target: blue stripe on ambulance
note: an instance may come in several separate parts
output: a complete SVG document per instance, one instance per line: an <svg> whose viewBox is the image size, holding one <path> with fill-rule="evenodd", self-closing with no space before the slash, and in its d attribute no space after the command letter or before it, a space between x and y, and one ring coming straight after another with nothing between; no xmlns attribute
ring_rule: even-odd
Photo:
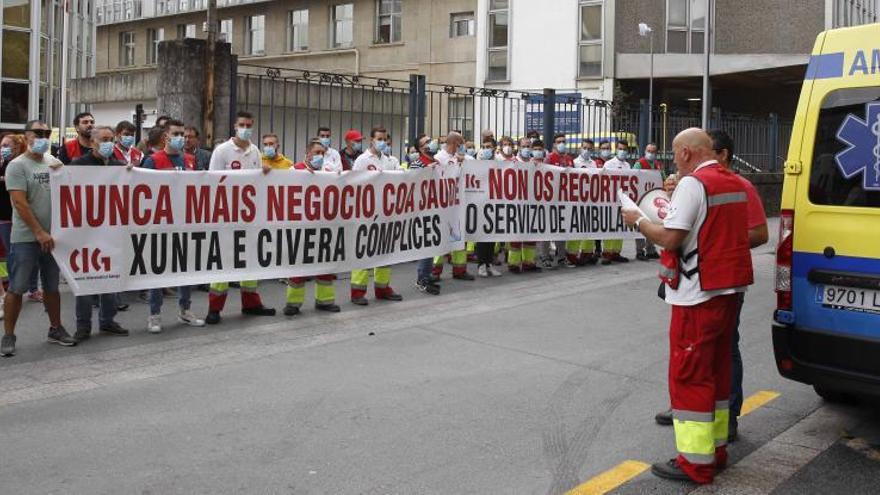
<svg viewBox="0 0 880 495"><path fill-rule="evenodd" d="M817 295L818 286L809 282L806 277L811 269L821 269L870 274L880 274L880 259L840 256L836 256L830 259L821 254L794 252L792 261L793 307L797 327L841 335L880 340L880 314L828 308L823 307Z"/></svg>
<svg viewBox="0 0 880 495"><path fill-rule="evenodd" d="M844 52L811 55L804 80L826 79L842 77L844 72Z"/></svg>

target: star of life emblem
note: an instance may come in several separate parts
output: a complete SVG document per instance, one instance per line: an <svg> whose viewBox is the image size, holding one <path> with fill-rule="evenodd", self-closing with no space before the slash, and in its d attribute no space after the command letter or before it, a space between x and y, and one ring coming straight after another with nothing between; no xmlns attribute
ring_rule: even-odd
<svg viewBox="0 0 880 495"><path fill-rule="evenodd" d="M839 141L847 145L847 148L835 155L835 160L843 176L847 179L851 179L861 173L863 177L863 190L880 190L880 101L865 104L865 116L864 120L852 114L847 115L837 132L836 136Z"/></svg>

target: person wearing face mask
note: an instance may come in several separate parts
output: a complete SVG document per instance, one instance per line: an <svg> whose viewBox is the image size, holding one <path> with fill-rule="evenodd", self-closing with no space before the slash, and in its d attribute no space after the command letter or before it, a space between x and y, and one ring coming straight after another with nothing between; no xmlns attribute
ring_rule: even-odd
<svg viewBox="0 0 880 495"><path fill-rule="evenodd" d="M323 160L324 166L324 170L329 171L341 171L344 169L339 151L332 147L332 137L331 130L327 127L322 127L318 128L318 133L317 137L319 141L324 147L325 151Z"/></svg>
<svg viewBox="0 0 880 495"><path fill-rule="evenodd" d="M7 262L8 254L11 248L10 243L10 238L12 226L12 205L9 193L5 186L5 176L7 167L11 161L26 151L27 144L23 134L5 134L0 141L0 182L4 183L0 187L0 241L2 241L2 258L0 258L0 301L5 294L4 286L8 281L9 266ZM32 280L32 287L37 285L36 280ZM0 319L4 312L0 307Z"/></svg>
<svg viewBox="0 0 880 495"><path fill-rule="evenodd" d="M90 152L71 161L68 165L102 165L123 166L127 165L125 161L117 159L114 152L116 144L114 140L115 136L114 130L108 126L94 126L91 132L91 145Z"/></svg>
<svg viewBox="0 0 880 495"><path fill-rule="evenodd" d="M584 139L581 148L580 152L573 162L574 168L599 168L593 158L594 148L594 141L590 139Z"/></svg>
<svg viewBox="0 0 880 495"><path fill-rule="evenodd" d="M70 140L65 140L63 144L58 151L58 158L64 164L69 164L73 160L82 156L88 155L91 151L91 131L95 124L95 118L88 112L83 112L76 115L72 122L77 134L76 139Z"/></svg>
<svg viewBox="0 0 880 495"><path fill-rule="evenodd" d="M340 158L342 165L342 169L346 171L352 169L354 163L363 151L363 135L357 130L352 129L345 133L344 137L346 145L342 150L340 154Z"/></svg>
<svg viewBox="0 0 880 495"><path fill-rule="evenodd" d="M545 163L546 156L546 152L544 143L541 139L537 139L531 142L531 163L536 164L541 164Z"/></svg>
<svg viewBox="0 0 880 495"><path fill-rule="evenodd" d="M632 168L638 170L658 170L662 171L662 165L657 159L657 147L655 143L648 143L645 148L645 155L633 164ZM659 259L659 256L653 243L647 239L636 239L636 258L641 261L649 261L653 259Z"/></svg>
<svg viewBox="0 0 880 495"><path fill-rule="evenodd" d="M463 152L463 160L470 160L477 159L477 155L478 153L474 143L471 141L466 141L462 149L459 150L459 152Z"/></svg>
<svg viewBox="0 0 880 495"><path fill-rule="evenodd" d="M418 145L416 154L410 156L409 169L431 168L436 165L434 158L436 151L437 142L430 137L423 134L419 136L416 141ZM417 261L417 274L415 284L415 288L421 292L431 295L439 295L441 288L432 279L433 258L424 258ZM432 143L434 144L432 152Z"/></svg>
<svg viewBox="0 0 880 495"><path fill-rule="evenodd" d="M169 119L164 127L166 133L164 149L153 154L145 159L142 167L148 169L161 170L192 171L197 169L196 157L185 151L186 145L185 127L183 122L173 119ZM178 304L178 321L189 326L200 327L205 326L205 321L196 317L191 310L191 286L181 286L177 288ZM165 289L160 288L149 289L148 296L150 311L147 324L147 331L153 334L162 333L161 314Z"/></svg>
<svg viewBox="0 0 880 495"><path fill-rule="evenodd" d="M27 151L10 162L6 170L5 181L13 207L13 214L10 255L13 260L11 268L9 289L4 300L4 334L0 342L0 355L11 356L15 354L15 329L22 305L23 294L28 290L32 273L38 268L42 279L44 294L43 303L50 320L47 342L71 347L77 343L61 325L59 282L59 269L51 253L54 248L54 241L51 234L51 211L50 169L60 167L61 162L49 154L51 130L44 122L36 120L27 122L25 129Z"/></svg>
<svg viewBox="0 0 880 495"><path fill-rule="evenodd" d="M286 157L281 151L279 145L279 139L277 135L273 133L269 133L262 136L262 158L263 166L273 169L278 169L287 170L294 166L293 161Z"/></svg>
<svg viewBox="0 0 880 495"><path fill-rule="evenodd" d="M519 146L514 161L518 163L531 163L531 140L528 138L521 138L519 142Z"/></svg>
<svg viewBox="0 0 880 495"><path fill-rule="evenodd" d="M262 169L265 174L272 169L263 165L260 150L252 142L254 119L253 115L247 112L239 111L236 116L234 134L230 139L217 146L212 154L209 169L221 171L248 170L257 170ZM263 305L258 289L258 281L249 280L240 282L242 314L252 316L273 316L277 313L274 308L269 308ZM225 306L229 285L228 281L210 284L209 303L209 312L204 321L208 324L218 324L221 320L220 314Z"/></svg>
<svg viewBox="0 0 880 495"><path fill-rule="evenodd" d="M499 142L500 145L498 149L496 154L495 159L499 161L510 162L515 161L516 156L514 147L514 143L511 137L506 136L502 136Z"/></svg>
<svg viewBox="0 0 880 495"><path fill-rule="evenodd" d="M520 274L526 272L538 272L542 270L536 264L536 242L516 242L510 241L507 246L507 258L508 272L516 274ZM519 150L515 155L513 161L518 166L531 163L531 140L526 137L519 139Z"/></svg>
<svg viewBox="0 0 880 495"><path fill-rule="evenodd" d="M293 277L288 279L286 293L286 304L283 312L287 316L293 316L298 315L305 300L306 289L305 285L310 279L315 279L315 308L320 311L335 313L340 312L341 308L335 302L335 281L337 277L333 274L328 275L324 274L313 277ZM327 156L326 149L320 139L315 139L308 145L304 159L293 166L294 170L306 171L310 173L326 171L326 164ZM333 173L336 170L328 170Z"/></svg>
<svg viewBox="0 0 880 495"><path fill-rule="evenodd" d="M533 130L527 132L526 137L528 138L530 146L534 144L534 142L540 140L540 135L538 131Z"/></svg>
<svg viewBox="0 0 880 495"><path fill-rule="evenodd" d="M355 161L352 171L375 171L379 172L399 170L399 163L392 159L387 130L383 127L377 126L372 129L370 134L371 140L370 147ZM391 267L381 266L373 269L374 287L374 292L376 299L390 301L402 301L403 297L391 288ZM366 269L352 270L351 277L351 302L356 305L365 306L369 304L366 297L368 289L370 270Z"/></svg>
<svg viewBox="0 0 880 495"><path fill-rule="evenodd" d="M185 133L186 145L184 149L186 153L192 154L196 160L196 170L208 170L211 158L211 153L209 150L202 148L199 130L193 126L187 126L185 129Z"/></svg>
<svg viewBox="0 0 880 495"><path fill-rule="evenodd" d="M143 153L135 147L135 136L136 128L133 123L126 121L120 121L115 128L116 140L113 156L118 160L123 162L127 165L133 167L140 166L143 159Z"/></svg>
<svg viewBox="0 0 880 495"><path fill-rule="evenodd" d="M596 264L598 260L595 253L595 241L591 240L571 240L566 242L566 249L567 255L566 266L571 267L591 265ZM582 143L580 152L574 160L573 164L575 168L581 168L594 169L599 168L593 158L594 141L590 139L584 139Z"/></svg>
<svg viewBox="0 0 880 495"><path fill-rule="evenodd" d="M535 248L537 260L537 266L542 269L552 269L556 268L556 264L550 253L550 241L538 241L533 244L535 244ZM535 165L541 165L545 163L546 156L545 145L542 140L536 139L531 144L531 163Z"/></svg>
<svg viewBox="0 0 880 495"><path fill-rule="evenodd" d="M573 167L574 165L572 157L567 152L566 135L563 133L557 133L554 137L553 148L550 154L547 156L546 163L552 165L563 167Z"/></svg>
<svg viewBox="0 0 880 495"><path fill-rule="evenodd" d="M629 259L621 255L623 244L623 239L610 239L602 241L602 265L609 265L613 262L628 263ZM606 170L627 170L631 168L630 164L625 160L628 156L628 142L620 139L617 143L615 156L604 163L602 168Z"/></svg>
<svg viewBox="0 0 880 495"><path fill-rule="evenodd" d="M605 162L612 159L614 154L611 148L611 144L608 140L604 140L599 142L599 152L598 156L594 158L595 162L598 168L603 168Z"/></svg>
<svg viewBox="0 0 880 495"><path fill-rule="evenodd" d="M458 280L469 281L475 280L474 276L467 272L467 252L465 248L461 250L456 250L449 254L435 257L432 272L432 280L435 282L439 281L442 275L444 265L447 260L451 262L453 269L453 278ZM466 155L461 151L464 146L464 138L459 132L451 132L446 137L446 144L434 157L435 161L441 166L461 165Z"/></svg>

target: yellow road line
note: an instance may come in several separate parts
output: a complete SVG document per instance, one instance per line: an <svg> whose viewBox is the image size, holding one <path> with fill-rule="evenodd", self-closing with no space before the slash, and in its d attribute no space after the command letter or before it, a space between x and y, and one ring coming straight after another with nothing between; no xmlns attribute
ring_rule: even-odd
<svg viewBox="0 0 880 495"><path fill-rule="evenodd" d="M649 469L651 465L638 461L628 460L598 475L567 492L566 495L600 495L611 491Z"/></svg>
<svg viewBox="0 0 880 495"><path fill-rule="evenodd" d="M780 396L780 393L773 391L760 391L745 399L742 406L740 417L744 416L765 405Z"/></svg>

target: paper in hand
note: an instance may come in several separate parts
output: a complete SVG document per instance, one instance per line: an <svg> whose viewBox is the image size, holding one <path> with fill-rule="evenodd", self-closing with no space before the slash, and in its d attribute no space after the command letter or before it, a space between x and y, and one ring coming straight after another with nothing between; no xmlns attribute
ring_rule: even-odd
<svg viewBox="0 0 880 495"><path fill-rule="evenodd" d="M639 207L629 196L629 195L623 192L620 188L617 193L619 201L621 205L624 210L629 210L638 211L642 217L648 217Z"/></svg>

